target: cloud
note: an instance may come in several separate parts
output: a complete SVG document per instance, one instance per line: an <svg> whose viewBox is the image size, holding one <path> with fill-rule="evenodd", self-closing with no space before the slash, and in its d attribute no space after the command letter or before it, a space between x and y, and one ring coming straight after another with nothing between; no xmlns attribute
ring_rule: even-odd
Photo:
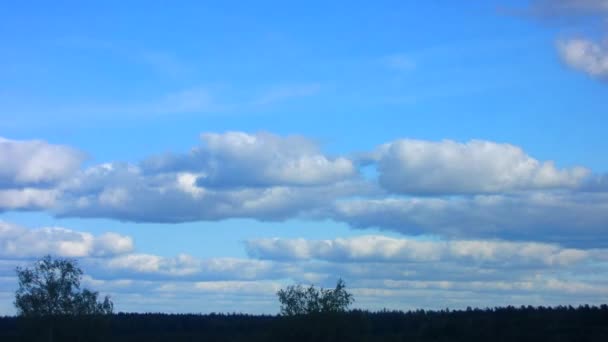
<svg viewBox="0 0 608 342"><path fill-rule="evenodd" d="M297 84L277 86L258 96L253 102L254 105L268 105L294 98L309 97L318 94L321 88L321 85L317 83L311 83L309 84Z"/></svg>
<svg viewBox="0 0 608 342"><path fill-rule="evenodd" d="M98 235L57 227L31 229L0 222L0 313L13 314L10 303L16 283L14 267L27 265L33 258L50 252L67 257L77 257L86 274L82 283L112 297L120 311L215 312L235 311L276 313L278 309L277 290L295 282L326 287L332 287L339 276L345 279L349 290L356 296L356 307L375 309L386 307L395 309L434 308L520 304L548 305L598 302L608 298L605 290L607 250L577 250L553 244L488 240L418 240L411 238L393 238L380 235L320 240L290 239L255 239L247 242L248 253L257 259L220 257L199 258L183 253L172 257L136 252L131 237L110 233Z"/></svg>
<svg viewBox="0 0 608 342"><path fill-rule="evenodd" d="M0 190L0 212L11 210L42 210L51 208L54 206L59 195L59 191L55 189L46 189L25 188L21 189L16 189Z"/></svg>
<svg viewBox="0 0 608 342"><path fill-rule="evenodd" d="M228 132L223 134L205 133L201 135L203 146L193 149L188 155L167 155L150 158L141 164L145 171L187 171L200 173L197 184L206 187L252 187L277 186L306 186L327 184L354 177L358 172L350 160L343 157L331 158L321 153L316 143L304 137L298 136L280 136L269 133L250 134L241 132Z"/></svg>
<svg viewBox="0 0 608 342"><path fill-rule="evenodd" d="M322 186L268 186L207 188L194 181L200 176L187 172L174 172L150 174L143 172L140 167L128 164L104 164L89 168L69 182L63 185L63 193L59 203L52 209L58 216L85 217L103 217L140 222L183 222L205 220L218 220L232 218L252 218L260 220L281 220L303 216L330 204L333 199L354 194L365 193L372 186L366 186L359 181L345 181ZM243 183L251 182L244 172ZM262 177L253 175L253 169L248 177ZM219 177L231 177L226 174ZM304 176L303 180L310 179Z"/></svg>
<svg viewBox="0 0 608 342"><path fill-rule="evenodd" d="M333 209L332 218L358 228L376 227L406 234L430 234L453 238L497 238L506 240L539 241L558 243L567 246L575 246L583 248L602 247L608 246L608 239L603 238L608 220L608 197L606 193L536 192L510 195L481 195L470 197L432 198L391 198L346 200L338 201Z"/></svg>
<svg viewBox="0 0 608 342"><path fill-rule="evenodd" d="M581 16L579 15L590 16L603 15L608 14L608 1L604 0L531 0L529 6L529 13L542 17L546 17Z"/></svg>
<svg viewBox="0 0 608 342"><path fill-rule="evenodd" d="M608 220L608 198L605 175L594 174L584 167L559 168L551 161L540 161L526 154L520 147L488 141L475 140L463 143L453 141L395 140L357 157L329 156L312 140L298 135L283 136L267 133L222 132L201 135L202 143L189 152L153 156L139 163L111 162L65 172L71 176L50 177L56 182L42 185L38 178L25 178L34 185L0 189L0 210L45 210L59 217L95 217L137 222L188 222L246 218L264 221L303 219L319 221L329 219L359 228L380 228L409 235L426 234L469 240L492 239L556 243L569 247L592 248L608 244L603 234ZM20 162L6 167L15 175L25 173L30 164ZM362 167L375 168L377 176L363 177ZM4 177L17 184L16 176Z"/></svg>
<svg viewBox="0 0 608 342"><path fill-rule="evenodd" d="M589 170L581 167L558 170L552 162L540 162L524 153L521 148L511 145L479 140L474 140L464 143L447 140L438 142L406 139L392 142L381 146L375 153L371 154L371 159L377 161L380 184L390 191L396 193L430 195L483 193L493 193L520 190L575 187L589 174Z"/></svg>
<svg viewBox="0 0 608 342"><path fill-rule="evenodd" d="M378 235L371 235L344 239L324 240L286 239L275 238L271 239L258 239L246 241L246 249L250 256L262 259L281 260L298 260L317 259L334 262L408 262L429 263L445 261L455 262L472 262L498 266L530 265L545 266L565 266L591 260L596 252L576 249L564 248L554 244L527 242L489 241L475 240L423 241L410 238L394 238ZM608 252L601 252L607 257Z"/></svg>
<svg viewBox="0 0 608 342"><path fill-rule="evenodd" d="M80 167L84 159L84 154L77 150L67 146L50 144L46 142L38 140L25 140L21 141L5 139L0 137L0 188L20 188L28 186L49 186L67 178L76 172Z"/></svg>
<svg viewBox="0 0 608 342"><path fill-rule="evenodd" d="M98 236L88 233L76 231L60 227L49 227L30 229L0 221L0 257L7 258L24 258L39 257L46 254L50 254L65 257L107 257L131 252L133 248L132 238L114 233L106 233Z"/></svg>
<svg viewBox="0 0 608 342"><path fill-rule="evenodd" d="M594 32L593 35L606 36L605 29L608 19L608 1L604 0L535 0L530 2L527 12L537 18L565 23L570 27L584 28L588 32ZM597 42L590 38L565 38L557 41L556 48L563 61L571 68L587 74L596 78L606 80L608 76L608 47L606 42Z"/></svg>
<svg viewBox="0 0 608 342"><path fill-rule="evenodd" d="M174 257L168 257L149 254L134 253L116 256L108 259L92 259L85 262L96 275L108 278L134 279L156 281L164 280L169 281L173 280L188 281L223 281L277 279L285 276L288 272L288 267L283 264L262 260L222 257L203 259L182 253Z"/></svg>
<svg viewBox="0 0 608 342"><path fill-rule="evenodd" d="M608 78L608 43L598 43L585 39L571 39L567 40L558 41L558 50L563 60L570 66L575 69L586 73L594 77L603 78Z"/></svg>

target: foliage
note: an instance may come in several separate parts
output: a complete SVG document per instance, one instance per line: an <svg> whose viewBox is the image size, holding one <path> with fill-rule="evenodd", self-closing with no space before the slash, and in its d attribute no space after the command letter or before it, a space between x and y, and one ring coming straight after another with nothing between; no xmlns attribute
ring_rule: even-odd
<svg viewBox="0 0 608 342"><path fill-rule="evenodd" d="M307 288L300 285L292 285L278 291L277 295L281 304L280 311L281 315L289 316L319 313L328 313L343 312L347 310L354 300L352 295L345 290L346 286L343 280L339 279L336 285L335 289L317 289L312 285Z"/></svg>
<svg viewBox="0 0 608 342"><path fill-rule="evenodd" d="M15 295L15 305L19 315L27 317L39 317L65 315L88 315L111 314L113 310L113 304L107 295L103 301L97 301L98 293L85 289L80 290L80 283L83 273L75 261L67 259L54 259L50 256L46 256L35 263L33 267L24 268L18 267L16 271L18 277L19 287Z"/></svg>

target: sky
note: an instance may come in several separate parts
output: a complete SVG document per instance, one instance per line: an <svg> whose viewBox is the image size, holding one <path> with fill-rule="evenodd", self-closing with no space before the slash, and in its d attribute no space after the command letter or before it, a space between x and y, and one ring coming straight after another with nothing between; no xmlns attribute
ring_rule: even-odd
<svg viewBox="0 0 608 342"><path fill-rule="evenodd" d="M0 7L0 315L16 314L13 303L17 282L14 267L30 265L44 254L75 259L84 270L83 285L111 296L117 311L278 313L277 291L293 283L331 288L341 277L356 300L353 307L372 310L451 309L513 305L596 305L608 302L608 114L608 0L472 1L292 1L196 1L12 2Z"/></svg>

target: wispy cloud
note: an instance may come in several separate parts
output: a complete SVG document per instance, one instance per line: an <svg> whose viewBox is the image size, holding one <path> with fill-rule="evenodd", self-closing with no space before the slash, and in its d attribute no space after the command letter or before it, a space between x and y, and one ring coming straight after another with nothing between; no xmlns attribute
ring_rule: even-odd
<svg viewBox="0 0 608 342"><path fill-rule="evenodd" d="M263 92L255 98L252 102L254 105L261 106L268 105L292 99L307 97L318 94L321 90L321 85L318 83L306 83L304 84L292 84L275 86Z"/></svg>
<svg viewBox="0 0 608 342"><path fill-rule="evenodd" d="M79 36L69 36L67 37L61 37L51 41L50 43L67 49L80 50L95 51L103 54L116 56L124 61L133 65L138 65L146 67L150 70L160 75L167 76L175 78L185 76L196 71L196 68L194 64L186 61L175 53L170 51L156 50L120 42L104 40L91 37Z"/></svg>

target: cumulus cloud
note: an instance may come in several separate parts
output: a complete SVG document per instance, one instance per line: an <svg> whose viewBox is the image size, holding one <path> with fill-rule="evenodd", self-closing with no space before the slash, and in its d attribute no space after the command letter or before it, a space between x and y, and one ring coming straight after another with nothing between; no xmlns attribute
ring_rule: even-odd
<svg viewBox="0 0 608 342"><path fill-rule="evenodd" d="M112 233L107 233L97 236L89 233L76 231L60 227L47 227L31 229L0 221L0 257L7 258L17 258L38 257L42 255L49 254L67 257L106 257L132 252L134 243L130 237Z"/></svg>
<svg viewBox="0 0 608 342"><path fill-rule="evenodd" d="M484 263L495 265L520 265L565 266L592 259L595 253L584 250L564 248L554 244L527 242L490 241L474 240L427 241L410 238L392 238L384 236L373 235L350 238L341 238L330 240L284 239L279 238L247 240L246 247L249 255L261 259L284 260L295 260L318 259L335 262L419 262L426 263L430 262L449 261Z"/></svg>
<svg viewBox="0 0 608 342"><path fill-rule="evenodd" d="M59 216L105 217L142 222L181 222L203 220L216 220L232 218L253 218L263 220L279 220L298 217L330 203L334 198L373 191L373 186L359 180L352 180L317 186L261 186L230 188L204 187L197 183L197 174L185 171L179 172L147 173L138 165L114 163L95 166L86 170L63 186L64 193L60 203L54 209Z"/></svg>
<svg viewBox="0 0 608 342"><path fill-rule="evenodd" d="M0 190L0 212L11 210L41 210L50 208L54 206L60 193L57 189L46 189L24 188L22 189L10 189Z"/></svg>
<svg viewBox="0 0 608 342"><path fill-rule="evenodd" d="M437 195L448 194L490 193L520 190L575 187L589 175L589 170L579 167L568 169L557 169L552 161L541 162L527 155L521 148L508 144L501 144L488 141L474 140L464 143L447 140L438 142L406 139L396 141L383 145L370 155L370 159L375 160L378 166L380 184L391 192L407 194Z"/></svg>
<svg viewBox="0 0 608 342"><path fill-rule="evenodd" d="M605 27L608 22L608 1L604 0L532 0L528 9L529 13L538 18L567 23L568 26L583 28L591 32L595 31L594 35L605 36ZM556 46L559 54L563 61L570 67L594 77L604 80L608 78L608 48L605 37L604 42L599 42L587 37L585 38L567 38L558 40Z"/></svg>
<svg viewBox="0 0 608 342"><path fill-rule="evenodd" d="M304 137L298 136L280 136L269 133L250 134L241 132L228 132L223 134L207 133L201 135L203 146L193 149L188 155L167 155L150 158L142 163L143 169L150 172L167 171L186 171L199 173L198 184L205 187L254 187L277 186L306 186L327 184L353 177L357 171L351 160L343 157L331 158L321 153L316 143Z"/></svg>
<svg viewBox="0 0 608 342"><path fill-rule="evenodd" d="M468 197L436 198L394 198L343 200L336 203L332 215L335 220L346 222L352 226L361 228L376 227L395 231L406 234L431 234L454 238L498 238L508 240L539 241L559 243L568 246L576 246L586 248L608 246L608 239L604 239L608 220L608 198L607 193L535 192L530 193L507 195L483 195Z"/></svg>
<svg viewBox="0 0 608 342"><path fill-rule="evenodd" d="M55 186L38 187L33 178L29 178L33 185L0 190L0 210L46 210L60 217L98 217L138 222L176 222L209 221L236 218L277 221L290 219L333 220L359 228L373 227L408 234L430 234L459 239L495 239L560 243L564 245L590 248L605 245L608 241L602 238L608 217L605 177L582 167L558 168L553 162L534 159L517 146L477 140L463 143L452 141L395 140L357 158L330 157L322 153L315 141L299 136L280 136L267 133L250 134L239 132L220 134L207 133L202 136L203 142L189 153L151 157L140 163L110 162L70 172L71 177L57 178ZM361 177L361 168L366 165L377 168L377 177ZM6 168L17 170L26 164Z"/></svg>
<svg viewBox="0 0 608 342"><path fill-rule="evenodd" d="M29 186L45 186L54 184L70 176L79 169L84 158L84 154L70 147L59 145L53 145L43 141L35 140L29 140L21 141L4 139L0 137L0 188L19 188Z"/></svg>
<svg viewBox="0 0 608 342"><path fill-rule="evenodd" d="M594 77L603 78L608 78L608 42L598 43L585 39L571 39L567 40L562 40L558 42L558 50L563 60L570 66L575 69L586 73Z"/></svg>

